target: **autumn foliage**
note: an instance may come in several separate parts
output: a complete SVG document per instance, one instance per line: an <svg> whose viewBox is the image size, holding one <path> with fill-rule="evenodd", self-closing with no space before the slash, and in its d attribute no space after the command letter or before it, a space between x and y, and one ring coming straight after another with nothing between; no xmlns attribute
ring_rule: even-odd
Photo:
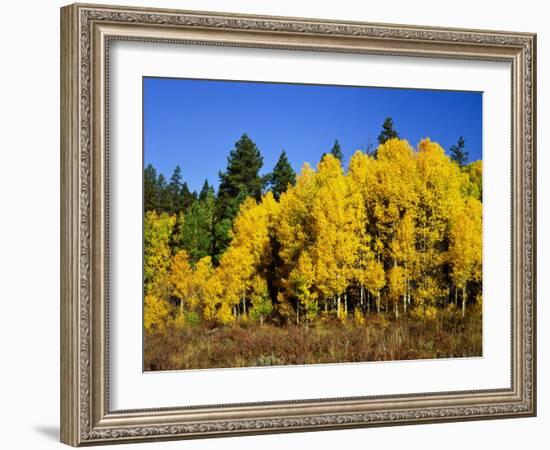
<svg viewBox="0 0 550 450"><path fill-rule="evenodd" d="M168 326L191 327L200 323L215 327L244 322L283 327L291 324L309 327L320 322L334 320L368 326L368 316L383 314L396 320L405 316L424 321L434 320L439 310L454 307L464 316L469 305L480 305L482 289L482 215L480 162L461 167L450 159L437 143L424 139L415 150L404 140L392 138L379 146L374 156L357 150L344 169L339 158L327 153L315 169L305 163L295 181L284 192L279 185L275 196L269 191L257 198L250 196L242 201L228 233L228 247L215 259L204 252L191 255L181 246L173 245L174 237L186 229L186 215L147 211L145 216L144 281L144 325L147 332L160 332Z"/></svg>

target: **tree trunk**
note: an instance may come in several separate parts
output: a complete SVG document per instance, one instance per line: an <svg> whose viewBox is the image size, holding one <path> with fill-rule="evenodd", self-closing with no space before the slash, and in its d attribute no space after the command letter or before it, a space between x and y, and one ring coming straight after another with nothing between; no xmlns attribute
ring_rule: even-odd
<svg viewBox="0 0 550 450"><path fill-rule="evenodd" d="M396 300L394 303L395 318L398 319L399 317L399 310L398 305L399 303L397 299Z"/></svg>
<svg viewBox="0 0 550 450"><path fill-rule="evenodd" d="M380 315L380 305L381 301L380 298L380 294L378 291L377 296L376 302L377 310L377 314Z"/></svg>
<svg viewBox="0 0 550 450"><path fill-rule="evenodd" d="M403 296L403 301L404 313L408 312L407 311L407 297L405 293Z"/></svg>
<svg viewBox="0 0 550 450"><path fill-rule="evenodd" d="M465 316L466 297L466 289L465 284L462 289L462 318L466 317Z"/></svg>
<svg viewBox="0 0 550 450"><path fill-rule="evenodd" d="M245 292L243 292L242 299L243 315L246 315L246 303Z"/></svg>
<svg viewBox="0 0 550 450"><path fill-rule="evenodd" d="M366 300L367 308L367 312L370 313L370 302L371 302L370 298L370 294L368 290L366 292Z"/></svg>
<svg viewBox="0 0 550 450"><path fill-rule="evenodd" d="M454 302L456 307L458 307L458 290L456 286L454 287L455 293L455 302Z"/></svg>
<svg viewBox="0 0 550 450"><path fill-rule="evenodd" d="M344 310L346 318L347 318L348 312L348 302L347 293L345 293L344 296Z"/></svg>
<svg viewBox="0 0 550 450"><path fill-rule="evenodd" d="M341 298L340 294L338 294L337 299L337 317L340 318L341 310Z"/></svg>
<svg viewBox="0 0 550 450"><path fill-rule="evenodd" d="M263 326L263 316L264 315L260 314L260 325Z"/></svg>

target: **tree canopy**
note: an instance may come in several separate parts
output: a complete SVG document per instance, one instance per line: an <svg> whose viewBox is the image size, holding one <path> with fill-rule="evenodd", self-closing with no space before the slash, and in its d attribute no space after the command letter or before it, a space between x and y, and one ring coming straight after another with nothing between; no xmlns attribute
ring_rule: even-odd
<svg viewBox="0 0 550 450"><path fill-rule="evenodd" d="M352 155L346 171L337 155L326 154L315 168L305 163L297 177L283 151L269 178L269 189L264 193L260 171L263 161L260 152L248 136L243 135L230 153L227 170L221 173L218 196L207 181L190 205L176 213L177 209L146 212L144 269L147 327L159 327L170 317L224 324L243 318L261 323L272 320L309 324L330 316L344 321L351 316L359 319L370 311L395 315L412 314L429 320L437 309L452 306L465 310L467 303L475 304L481 298L482 238L482 165L477 161L462 168L447 156L440 145L428 139L422 140L414 150L405 139L390 138L378 147L375 156L359 151ZM155 204L151 193L161 177L149 166L144 170L146 205ZM176 171L168 186L184 186Z"/></svg>
<svg viewBox="0 0 550 450"><path fill-rule="evenodd" d="M469 153L465 147L465 142L464 137L460 136L456 144L452 145L450 148L450 155L451 159L457 163L461 168L465 165L468 160Z"/></svg>
<svg viewBox="0 0 550 450"><path fill-rule="evenodd" d="M393 120L391 117L387 117L384 121L382 126L382 130L378 137L378 143L381 145L385 143L390 139L399 138L399 134L395 129Z"/></svg>
<svg viewBox="0 0 550 450"><path fill-rule="evenodd" d="M269 187L275 199L279 200L281 194L287 190L290 186L294 186L296 182L296 174L289 161L285 151L283 149L273 170L268 176L269 182Z"/></svg>
<svg viewBox="0 0 550 450"><path fill-rule="evenodd" d="M263 157L255 144L245 132L235 144L228 157L226 170L219 174L220 180L215 215L216 226L214 247L217 259L224 252L230 241L229 233L232 221L238 212L240 205L248 196L257 200L261 198L265 181L259 173L263 165Z"/></svg>

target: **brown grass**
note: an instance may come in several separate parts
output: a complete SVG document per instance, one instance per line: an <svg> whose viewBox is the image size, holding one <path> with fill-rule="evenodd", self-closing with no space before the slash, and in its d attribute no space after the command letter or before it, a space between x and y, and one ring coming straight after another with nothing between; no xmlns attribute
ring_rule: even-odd
<svg viewBox="0 0 550 450"><path fill-rule="evenodd" d="M211 329L204 325L179 327L171 326L162 332L146 333L144 347L144 369L148 371L286 365L401 360L482 356L482 323L480 310L473 307L464 318L456 311L439 311L435 320L421 321L408 317L396 320L374 315L367 317L365 324L361 325L349 320L346 324L339 321L321 321L308 327L301 325L277 326L269 324L260 325L246 322L230 326Z"/></svg>

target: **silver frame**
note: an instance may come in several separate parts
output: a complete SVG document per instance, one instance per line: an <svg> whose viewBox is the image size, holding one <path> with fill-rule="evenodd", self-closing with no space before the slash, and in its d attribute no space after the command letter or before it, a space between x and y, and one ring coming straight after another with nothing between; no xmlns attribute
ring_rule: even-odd
<svg viewBox="0 0 550 450"><path fill-rule="evenodd" d="M536 72L536 34L410 26L234 14L74 4L61 9L61 413L61 441L74 446L141 441L335 429L359 427L532 416L536 415L536 266L536 158L535 102ZM512 185L512 330L511 385L509 389L307 400L146 410L113 411L109 408L108 369L108 185L108 79L109 45L114 40L129 40L293 50L479 60L508 61L512 68Z"/></svg>

